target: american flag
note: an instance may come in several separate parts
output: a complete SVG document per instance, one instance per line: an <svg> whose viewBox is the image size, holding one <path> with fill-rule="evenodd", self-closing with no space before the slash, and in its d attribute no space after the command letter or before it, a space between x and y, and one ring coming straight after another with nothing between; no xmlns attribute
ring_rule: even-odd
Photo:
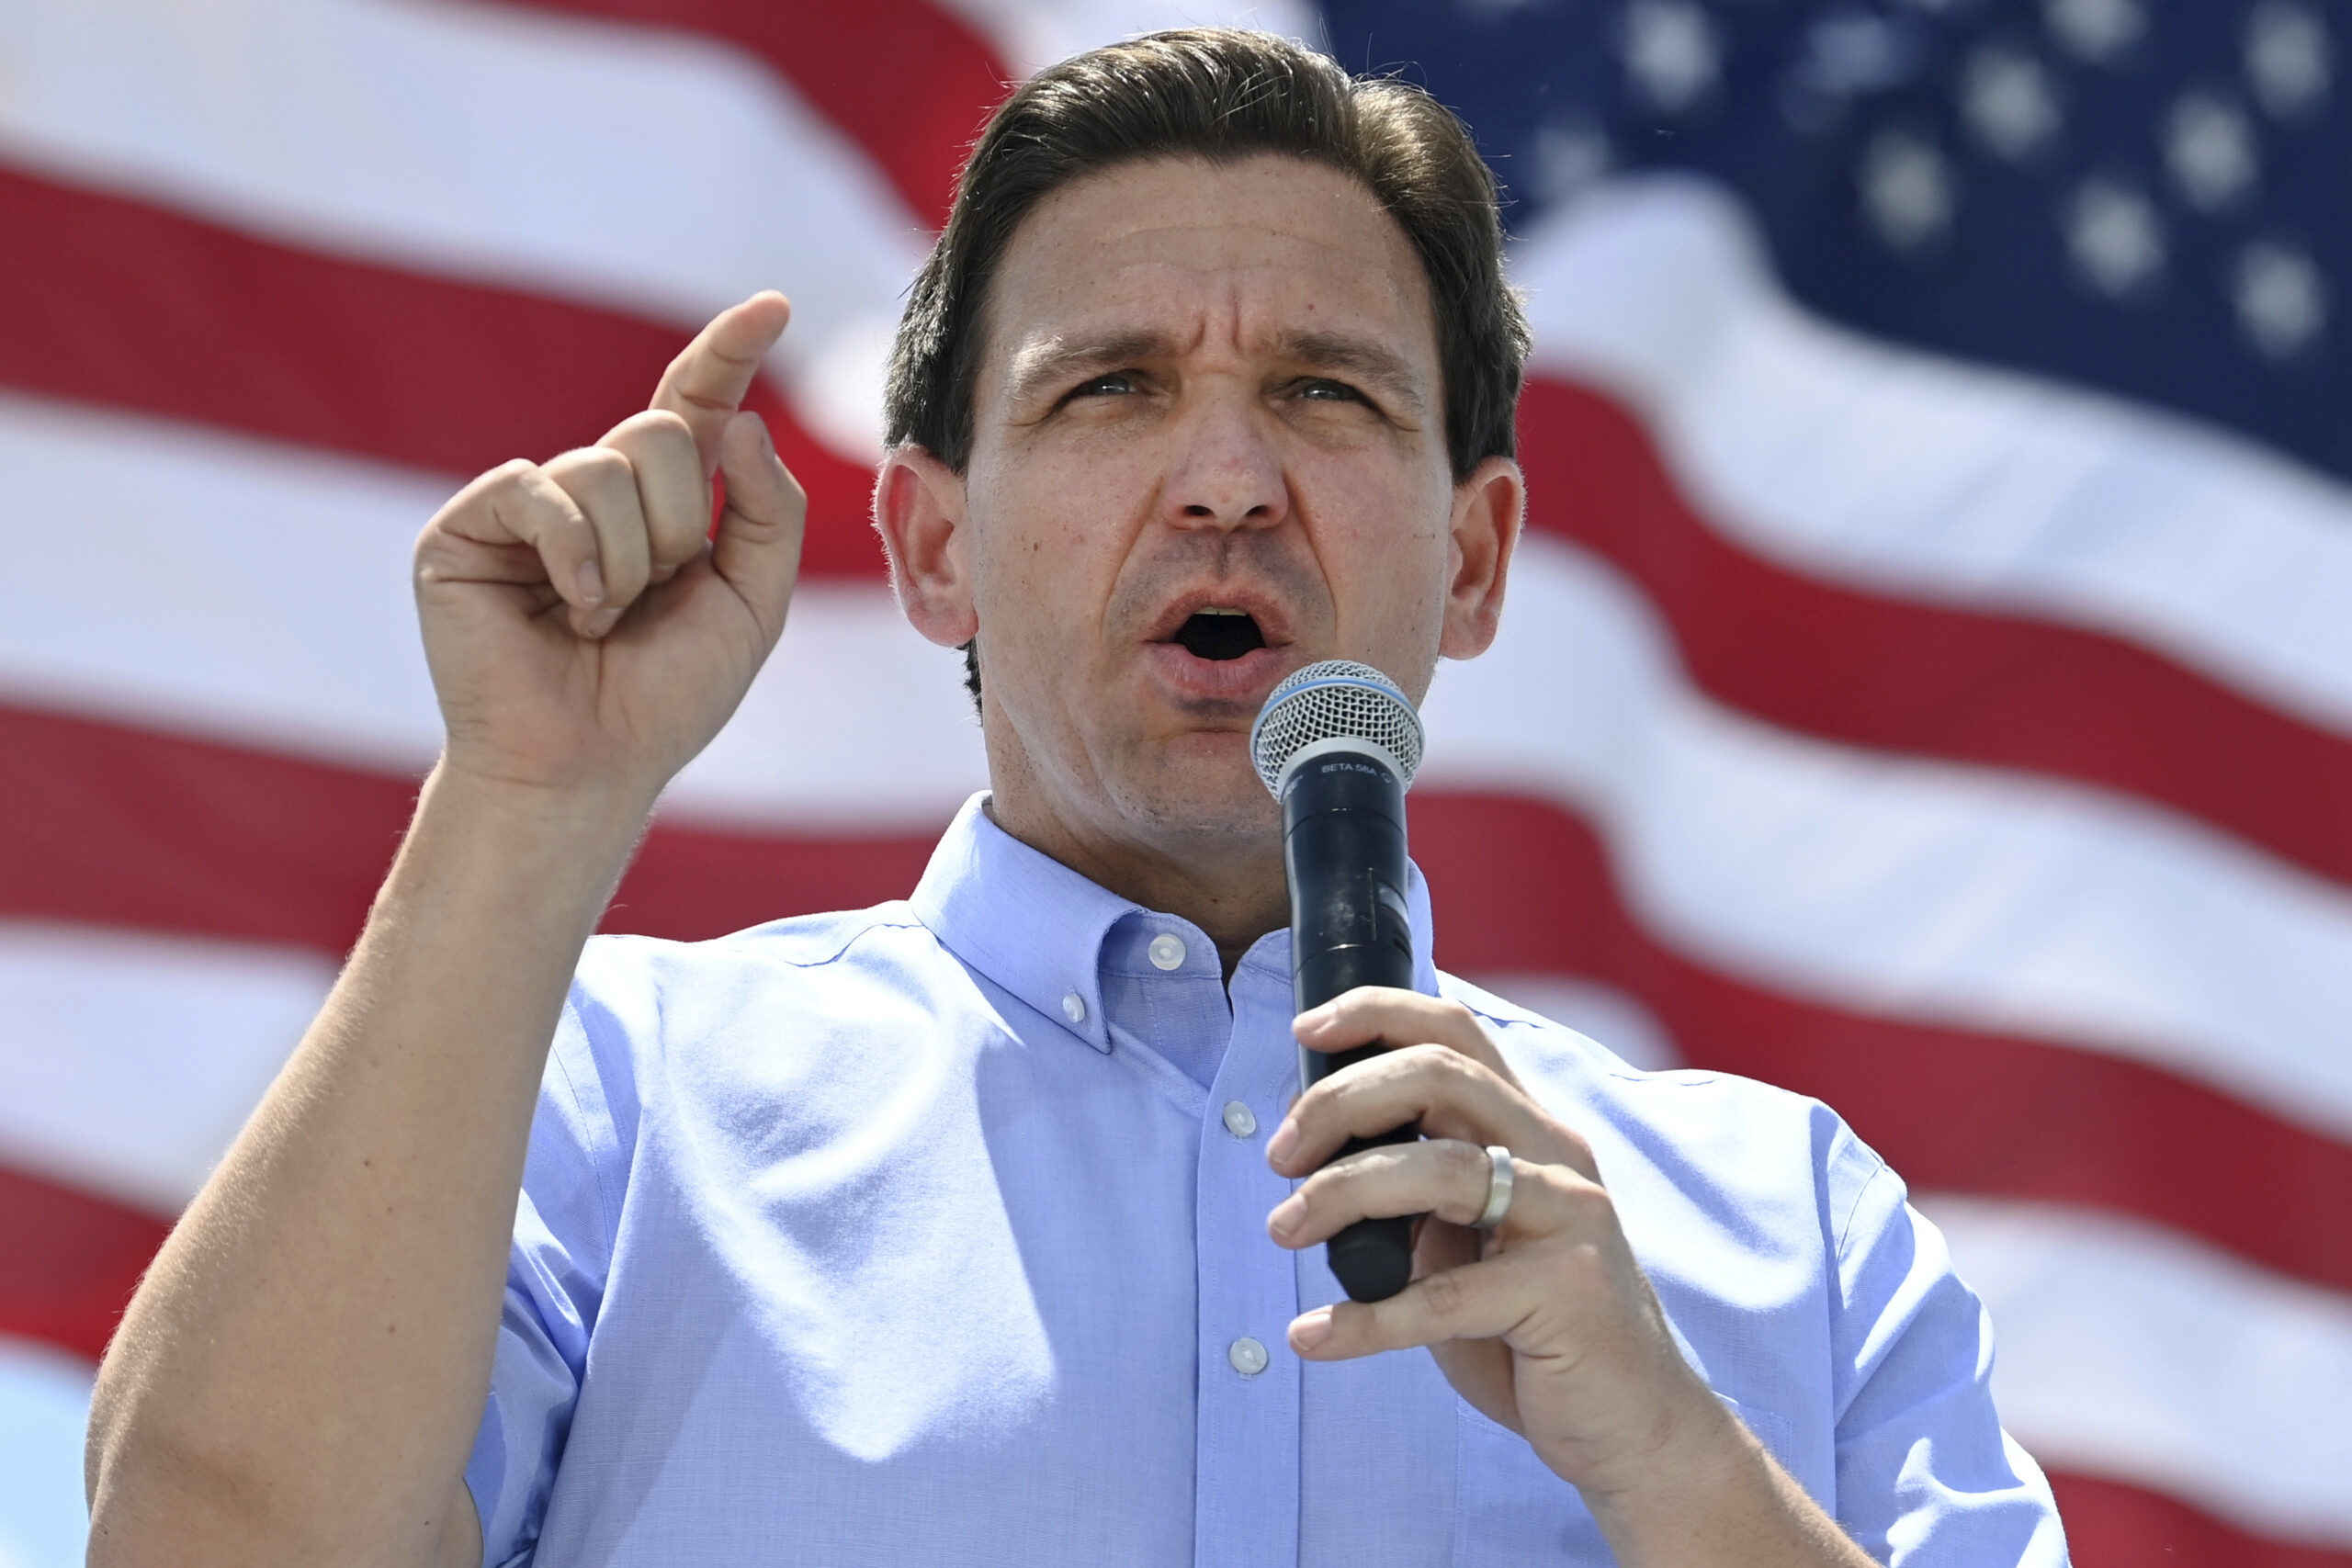
<svg viewBox="0 0 2352 1568"><path fill-rule="evenodd" d="M1360 69L1402 69L1464 114L1501 175L1538 350L1521 418L1532 530L1497 649L1439 676L1411 830L1438 906L1441 962L1651 1063L1729 1068L1825 1097L1904 1173L1996 1315L2004 1416L2054 1476L2078 1562L2352 1565L2352 343L2345 8L2298 0L1330 0L1247 13ZM756 401L813 501L806 574L783 644L733 725L674 784L605 927L684 937L901 895L983 764L956 663L899 623L865 517L887 335L984 107L1037 63L1148 27L1234 17L1166 0L14 0L0 25L0 532L8 584L0 622L0 1564L79 1562L79 1431L90 1370L139 1271L296 1039L357 929L439 735L406 588L409 541L466 474L585 442L639 405L662 365L716 308L773 285L797 309Z"/></svg>

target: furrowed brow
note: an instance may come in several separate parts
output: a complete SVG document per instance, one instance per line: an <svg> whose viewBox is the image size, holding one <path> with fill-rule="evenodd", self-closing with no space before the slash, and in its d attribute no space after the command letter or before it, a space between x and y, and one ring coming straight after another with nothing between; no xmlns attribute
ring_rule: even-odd
<svg viewBox="0 0 2352 1568"><path fill-rule="evenodd" d="M1408 361L1381 344L1363 339L1329 333L1309 333L1287 335L1279 346L1283 356L1314 369L1367 382L1414 411L1425 411L1427 400L1419 377Z"/></svg>
<svg viewBox="0 0 2352 1568"><path fill-rule="evenodd" d="M1007 379L1009 405L1014 408L1030 408L1038 398L1089 372L1102 372L1167 354L1166 339L1151 332L1131 332L1080 339L1052 338L1028 345L1016 354Z"/></svg>

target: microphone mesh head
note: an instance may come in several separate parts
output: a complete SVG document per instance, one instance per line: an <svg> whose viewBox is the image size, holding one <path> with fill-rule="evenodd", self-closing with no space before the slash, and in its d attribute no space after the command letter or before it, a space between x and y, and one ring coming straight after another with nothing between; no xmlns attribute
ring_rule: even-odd
<svg viewBox="0 0 2352 1568"><path fill-rule="evenodd" d="M1367 740L1385 750L1398 764L1401 786L1408 787L1421 760L1424 732L1419 716L1401 690L1381 671L1366 664L1346 660L1325 660L1305 667L1282 682L1271 694L1253 726L1251 746L1254 766L1266 787L1279 797L1283 769L1295 753L1315 742L1340 738Z"/></svg>

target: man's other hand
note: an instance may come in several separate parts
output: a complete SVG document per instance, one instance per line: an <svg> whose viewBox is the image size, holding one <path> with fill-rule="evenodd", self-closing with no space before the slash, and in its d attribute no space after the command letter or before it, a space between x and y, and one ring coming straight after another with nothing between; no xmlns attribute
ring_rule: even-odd
<svg viewBox="0 0 2352 1568"><path fill-rule="evenodd" d="M448 733L444 769L498 784L619 792L644 805L725 724L780 633L797 573L806 505L804 492L778 459L761 420L740 407L791 312L783 295L764 291L720 314L670 364L646 411L620 423L596 444L537 463L516 459L475 479L431 520L415 547L414 577L426 654ZM712 475L725 479L726 508L712 530Z"/></svg>
<svg viewBox="0 0 2352 1568"><path fill-rule="evenodd" d="M1401 990L1364 987L1299 1016L1294 1029L1306 1048L1332 1054L1382 1042L1396 1048L1329 1077L1301 1096L1268 1143L1269 1164L1302 1183L1268 1218L1272 1239L1293 1250L1320 1244L1359 1218L1419 1214L1412 1283L1388 1301L1311 1309L1290 1325L1291 1347L1306 1360L1333 1360L1427 1346L1457 1393L1489 1418L1524 1436L1547 1465L1581 1491L1626 1562L1860 1563L1868 1561L1750 1437L1683 1358L1626 1237L1587 1141L1529 1097L1475 1015L1459 1004ZM1473 1228L1491 1193L1490 1145L1513 1154L1512 1196L1502 1221L1487 1233ZM1425 1138L1332 1159L1348 1141L1419 1121Z"/></svg>

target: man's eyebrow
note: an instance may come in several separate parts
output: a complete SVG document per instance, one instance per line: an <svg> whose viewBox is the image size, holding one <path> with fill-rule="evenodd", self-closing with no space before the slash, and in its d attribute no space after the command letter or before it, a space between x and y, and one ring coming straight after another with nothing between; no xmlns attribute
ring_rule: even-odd
<svg viewBox="0 0 2352 1568"><path fill-rule="evenodd" d="M1013 408L1027 407L1041 393L1089 370L1100 371L1165 355L1169 346L1164 335L1149 331L1131 331L1082 338L1055 337L1033 344L1015 353L1007 381L1009 405Z"/></svg>
<svg viewBox="0 0 2352 1568"><path fill-rule="evenodd" d="M1147 329L1077 338L1056 337L1033 344L1016 352L1007 379L1007 401L1012 408L1027 407L1046 391L1084 375L1166 355L1174 351L1166 335ZM1395 400L1419 412L1427 406L1420 378L1407 359L1379 343L1339 333L1305 332L1286 334L1275 344L1280 356L1319 373L1333 373L1366 381Z"/></svg>
<svg viewBox="0 0 2352 1568"><path fill-rule="evenodd" d="M1426 400L1419 378L1408 359L1383 345L1364 339L1326 333L1301 333L1286 335L1278 345L1282 356L1317 370L1337 372L1370 383L1415 410L1423 409Z"/></svg>

